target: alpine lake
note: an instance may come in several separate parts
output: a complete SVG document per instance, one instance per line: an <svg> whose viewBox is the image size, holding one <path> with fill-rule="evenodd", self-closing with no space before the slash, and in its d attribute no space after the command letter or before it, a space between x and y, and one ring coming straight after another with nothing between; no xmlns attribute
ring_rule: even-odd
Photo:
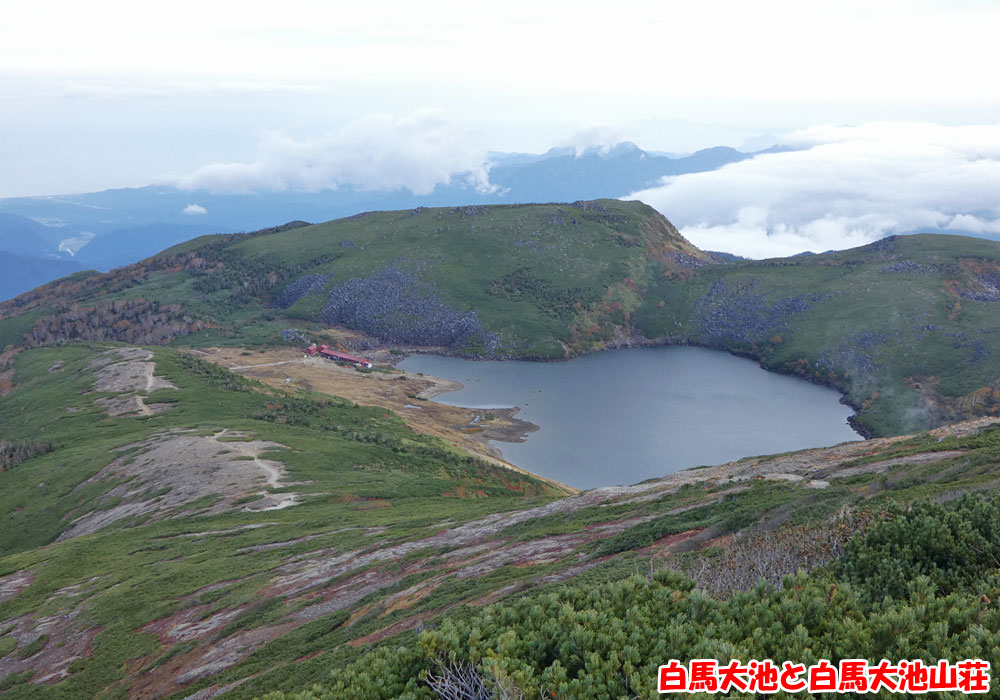
<svg viewBox="0 0 1000 700"><path fill-rule="evenodd" d="M436 402L477 409L519 407L517 418L540 426L521 443L494 443L509 461L526 470L580 489L636 483L687 468L718 464L750 456L773 454L861 439L846 421L853 409L841 403L839 391L764 370L753 361L712 350L690 347L643 347L598 352L563 362L481 361L430 355L410 355L397 366L408 373L422 373L461 382L463 389L434 397Z"/></svg>

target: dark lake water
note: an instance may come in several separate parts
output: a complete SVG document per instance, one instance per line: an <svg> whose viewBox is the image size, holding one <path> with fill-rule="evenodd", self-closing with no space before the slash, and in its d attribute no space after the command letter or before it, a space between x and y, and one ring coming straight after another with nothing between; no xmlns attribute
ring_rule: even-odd
<svg viewBox="0 0 1000 700"><path fill-rule="evenodd" d="M839 392L794 378L767 372L751 361L713 350L684 347L660 347L615 350L588 355L567 362L475 361L428 355L413 355L398 365L407 372L420 372L461 382L465 388L434 398L438 402L471 408L521 407L517 417L541 426L522 443L496 443L507 460L527 470L579 488L635 483L689 467L717 464L747 456L764 455L861 439L845 422L853 410L839 402Z"/></svg>

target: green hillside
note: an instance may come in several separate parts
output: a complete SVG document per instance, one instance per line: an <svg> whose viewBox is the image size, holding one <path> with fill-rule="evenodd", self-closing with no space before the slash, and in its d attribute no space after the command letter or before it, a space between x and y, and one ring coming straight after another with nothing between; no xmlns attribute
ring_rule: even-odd
<svg viewBox="0 0 1000 700"><path fill-rule="evenodd" d="M648 668L663 651L654 642L662 621L691 605L702 606L705 625L745 610L787 609L789 593L756 592L723 604L690 589L694 585L722 597L826 561L873 522L900 517L889 504L951 499L960 494L995 489L1000 432L988 420L904 439L876 440L683 472L630 487L601 489L570 496L524 475L470 457L443 441L411 432L394 414L302 390L274 390L174 349L73 342L64 347L29 349L13 358L13 390L0 400L0 506L8 517L0 542L0 683L11 698L170 698L205 697L252 698L273 690L293 692L320 682L322 697L369 697L356 689L373 668L390 682L367 684L372 697L390 697L407 687L428 697L418 675L451 649L466 664L495 657L506 677L555 689L581 687L595 653L609 663L601 670L646 696ZM995 607L980 612L978 595L995 600L996 582L984 578L997 544L993 515L972 510L946 547L962 562L926 568L918 551L902 585L905 590L914 574L926 572L946 596L915 610L902 592L867 625L866 589L850 582L868 577L856 552L830 610L851 609L855 626L830 633L851 651L855 637L878 649L884 625L949 613L956 624L898 648L977 655L995 640ZM657 608L657 616L635 629L634 650L604 654L621 643L613 624L586 610L632 617L622 601ZM745 630L725 630L692 651L781 649L738 641ZM523 626L526 647L512 646L496 625ZM823 578L793 588L815 598L829 589ZM816 603L808 603L807 635L820 635ZM668 564L679 573L614 583L638 572L648 576ZM537 605L565 609L565 615L532 612ZM611 638L578 636L597 625ZM557 621L542 631L532 627L542 618Z"/></svg>
<svg viewBox="0 0 1000 700"><path fill-rule="evenodd" d="M315 226L297 222L266 231L198 238L143 262L105 274L81 273L0 304L0 344L45 346L76 339L182 346L222 345L256 347L280 343L280 330L292 326L314 333L333 324L366 333L369 345L436 348L440 352L497 357L553 359L618 345L651 342L705 345L755 357L766 367L836 386L858 412L855 426L867 435L891 435L998 412L1000 401L1000 325L994 320L1000 295L1000 244L943 234L899 237L849 251L762 261L727 262L695 249L658 213L639 202L600 201L558 205L481 206L368 213Z"/></svg>
<svg viewBox="0 0 1000 700"><path fill-rule="evenodd" d="M657 267L711 259L688 244L662 216L643 204L605 200L564 205L491 206L370 213L314 226L294 225L251 234L204 237L171 249L143 263L84 280L51 284L0 307L0 318L60 309L69 298L83 305L99 305L114 299L142 299L161 305L183 307L183 313L161 315L185 344L257 343L281 326L275 319L315 322L327 304L329 293L355 281L355 308L379 318L353 318L354 324L404 343L447 346L452 351L531 357L563 357L613 339L639 301L636 290L653 278ZM0 327L0 341L14 342L25 329L12 318ZM149 339L117 337L126 341Z"/></svg>
<svg viewBox="0 0 1000 700"><path fill-rule="evenodd" d="M886 239L864 247L839 252L702 268L697 277L680 284L664 279L647 289L633 322L646 336L725 349L755 357L767 368L831 384L842 389L858 412L857 423L868 434L884 435L902 433L973 416L995 415L1000 407L1000 245L990 241L944 235L923 234Z"/></svg>
<svg viewBox="0 0 1000 700"><path fill-rule="evenodd" d="M192 646L184 635L160 645L141 625L172 615L204 620L221 610L231 610L203 646L322 601L309 594L284 604L264 592L288 556L307 548L317 556L404 543L438 533L446 522L459 522L550 501L561 493L538 481L474 459L438 439L412 433L397 416L330 397L276 392L175 350L75 345L27 351L15 359L15 390L0 401L3 466L0 506L8 521L0 537L4 590L0 611L4 628L3 676L33 670L38 681L48 670L67 680L55 686L30 686L41 697L94 697L129 673L124 666L129 659L180 653ZM270 636L296 629L303 639L319 640L344 620L308 613ZM408 573L393 560L382 582L370 582L370 590L397 589ZM315 583L331 586L338 576L331 572ZM61 615L57 625L42 625L42 616ZM149 392L145 372L157 379ZM315 616L325 623L307 625Z"/></svg>
<svg viewBox="0 0 1000 700"><path fill-rule="evenodd" d="M956 550L971 554L986 541L994 554L1000 541L988 521L1000 517L1000 503L968 500L955 507L919 506L907 512L894 511L890 521L876 525L866 537L858 537L831 567L812 574L787 575L780 590L763 585L724 601L712 598L690 580L667 568L618 580L564 586L452 617L406 644L371 652L342 669L333 669L326 682L295 693L268 693L267 700L316 700L474 697L573 698L577 700L664 697L656 691L657 668L675 658L686 666L693 659L717 660L720 669L732 665L742 669L742 683L722 697L753 698L769 690L768 697L797 697L800 693L776 692L777 684L754 691L753 662L768 659L778 667L800 663L804 690L805 668L826 660L834 667L846 658L865 659L874 667L880 659L923 664L925 677L916 676L915 691L928 688L927 670L943 659L975 660L985 670L1000 643L1000 611L983 603L1000 592L1000 579L983 556L970 561L950 558L949 577L941 576L935 559L944 552L928 538L936 534L948 538ZM993 689L989 673L983 673L975 693ZM940 692L937 697L961 697L957 682L953 692ZM465 696L451 694L457 687L471 692ZM895 696L884 687L875 697ZM666 697L690 697L689 693L675 692ZM894 595L886 595L886 583L893 585ZM923 537L916 539L909 533L916 528ZM873 567L872 552L881 557Z"/></svg>

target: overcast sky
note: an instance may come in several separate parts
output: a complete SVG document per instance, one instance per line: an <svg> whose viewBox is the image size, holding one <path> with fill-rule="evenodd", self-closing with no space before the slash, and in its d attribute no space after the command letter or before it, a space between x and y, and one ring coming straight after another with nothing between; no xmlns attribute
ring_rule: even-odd
<svg viewBox="0 0 1000 700"><path fill-rule="evenodd" d="M995 77L995 38L1000 30L1000 3L983 0L757 0L645 1L507 0L500 2L339 2L303 0L227 3L181 0L153 5L128 1L3 0L0 11L0 197L75 192L168 181L193 183L207 172L251 188L275 185L267 164L275 160L304 166L301 178L280 177L282 186L314 188L333 176L375 187L400 184L380 180L392 167L368 168L367 149L377 149L381 165L427 163L427 177L413 189L425 189L456 171L479 169L488 150L540 152L554 145L633 140L645 149L685 152L712 145L756 146L824 125L862 126L874 122L918 122L948 126L1000 123L1000 82ZM815 146L832 132L816 131L806 141ZM715 228L727 222L705 220L684 223ZM755 216L740 203L745 222Z"/></svg>

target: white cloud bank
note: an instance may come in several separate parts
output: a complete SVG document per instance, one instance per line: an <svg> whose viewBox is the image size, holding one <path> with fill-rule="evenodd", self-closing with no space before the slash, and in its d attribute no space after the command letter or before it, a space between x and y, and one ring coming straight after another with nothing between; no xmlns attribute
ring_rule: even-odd
<svg viewBox="0 0 1000 700"><path fill-rule="evenodd" d="M890 234L945 230L1000 234L1000 125L954 126L906 122L882 122L853 127L821 126L795 132L781 139L782 144L802 150L762 155L712 171L664 178L663 185L627 196L649 203L670 218L690 241L704 249L719 250L756 258L790 255L808 250L816 252L862 245Z"/></svg>
<svg viewBox="0 0 1000 700"><path fill-rule="evenodd" d="M186 176L166 180L183 190L205 189L217 193L243 193L262 190L296 190L315 191L350 186L365 190L384 190L410 189L416 195L429 194L438 184L448 184L455 178L464 179L481 191L489 191L487 151L468 127L450 120L438 111L420 110L398 120L386 115L368 115L318 139L297 140L282 132L264 133L255 162L249 163L217 163L205 166Z"/></svg>
<svg viewBox="0 0 1000 700"><path fill-rule="evenodd" d="M195 204L188 204L182 211L183 214L188 215L202 215L207 214L207 209L201 205Z"/></svg>

